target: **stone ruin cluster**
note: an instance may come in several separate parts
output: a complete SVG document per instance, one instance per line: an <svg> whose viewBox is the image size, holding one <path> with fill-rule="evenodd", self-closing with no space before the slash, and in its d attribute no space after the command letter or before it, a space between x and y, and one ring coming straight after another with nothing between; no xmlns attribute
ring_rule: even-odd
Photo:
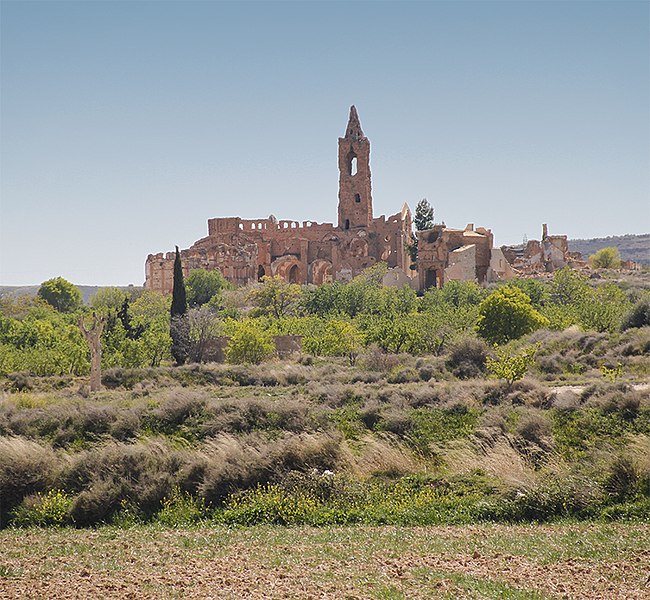
<svg viewBox="0 0 650 600"><path fill-rule="evenodd" d="M365 269L383 261L390 269L384 279L384 285L410 285L419 291L441 286L450 280L475 281L481 284L522 276L551 272L566 265L585 266L580 256L569 252L566 236L549 235L545 224L541 241L530 241L524 246L504 246L494 249L492 231L469 224L463 229L453 229L437 223L432 229L417 232L418 254L416 264L412 266L409 250L414 241L410 208L405 203L399 212L389 217L373 215L370 163L370 143L362 130L356 108L352 105L345 134L338 142L339 187L337 224L308 221L277 220L273 215L260 219L242 219L238 217L208 219L208 235L180 252L186 276L193 269L219 270L227 280L239 286L258 281L266 275L279 276L291 283L320 285L331 281L349 281ZM145 266L145 288L170 293L173 287L174 252L149 254Z"/></svg>

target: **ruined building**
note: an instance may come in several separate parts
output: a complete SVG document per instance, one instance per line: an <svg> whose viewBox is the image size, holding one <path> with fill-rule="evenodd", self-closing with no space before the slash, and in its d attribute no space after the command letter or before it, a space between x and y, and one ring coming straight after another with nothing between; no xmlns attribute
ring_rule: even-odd
<svg viewBox="0 0 650 600"><path fill-rule="evenodd" d="M370 142L362 131L356 109L352 105L345 134L338 142L339 191L337 224L308 221L277 220L272 215L264 219L218 218L208 219L208 235L181 252L183 267L186 276L193 269L219 270L227 280L238 285L259 281L264 275L279 276L292 283L319 285L331 281L348 281L365 269L383 261L392 269L384 278L384 284L400 286L407 284L419 290L443 286L448 280L473 281L483 284L518 276L552 271L567 264L577 264L578 258L569 253L566 236L549 236L545 225L541 241L529 241L526 247L505 246L500 249L494 248L491 230L469 224L464 230L448 228L443 224L418 233L418 257L415 271L411 269L408 247L413 243L411 212L405 203L401 211L387 218L373 216L370 164ZM168 293L172 291L174 253L149 254L146 261L146 288Z"/></svg>
<svg viewBox="0 0 650 600"><path fill-rule="evenodd" d="M566 266L573 268L586 268L587 264L583 259L581 254L577 252L570 252L566 235L549 235L547 224L542 224L542 240L528 240L526 244L511 246L502 246L501 250L517 276L530 276L545 273L551 273Z"/></svg>
<svg viewBox="0 0 650 600"><path fill-rule="evenodd" d="M418 232L418 258L417 262L418 280L418 289L423 290L433 287L441 287L450 280L464 281L475 281L482 284L512 277L512 269L499 249L493 248L493 236L491 230L480 227L475 229L473 224L468 224L464 230L448 228L444 225L436 225L431 229Z"/></svg>
<svg viewBox="0 0 650 600"><path fill-rule="evenodd" d="M339 196L337 224L306 221L277 220L272 216L265 219L244 220L238 217L208 219L208 235L181 252L184 272L188 274L193 269L219 269L226 279L235 284L244 284L259 280L265 275L278 275L290 282L320 284L334 280L347 281L365 269L381 261L408 274L410 261L407 246L411 241L411 212L405 203L400 213L387 217L373 217L370 163L370 143L362 130L356 109L352 105L345 135L338 140ZM174 253L148 255L145 266L146 276L145 287L167 293L172 291Z"/></svg>

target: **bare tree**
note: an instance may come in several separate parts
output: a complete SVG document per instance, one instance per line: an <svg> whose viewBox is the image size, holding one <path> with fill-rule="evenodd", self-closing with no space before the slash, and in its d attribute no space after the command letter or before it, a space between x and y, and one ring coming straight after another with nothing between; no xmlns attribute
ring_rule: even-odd
<svg viewBox="0 0 650 600"><path fill-rule="evenodd" d="M101 336L105 322L105 317L93 313L93 321L90 329L86 329L83 316L80 317L78 324L89 346L91 355L90 392L101 390Z"/></svg>

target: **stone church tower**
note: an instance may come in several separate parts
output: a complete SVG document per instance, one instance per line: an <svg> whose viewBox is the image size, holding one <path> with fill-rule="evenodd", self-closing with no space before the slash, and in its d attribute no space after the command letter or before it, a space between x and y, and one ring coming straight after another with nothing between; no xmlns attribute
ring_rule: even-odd
<svg viewBox="0 0 650 600"><path fill-rule="evenodd" d="M372 223L373 217L371 189L371 176L369 163L370 157L370 143L363 133L354 104L350 110L349 120L344 137L338 139L338 160L340 177L339 182L338 228L345 230L369 227Z"/></svg>

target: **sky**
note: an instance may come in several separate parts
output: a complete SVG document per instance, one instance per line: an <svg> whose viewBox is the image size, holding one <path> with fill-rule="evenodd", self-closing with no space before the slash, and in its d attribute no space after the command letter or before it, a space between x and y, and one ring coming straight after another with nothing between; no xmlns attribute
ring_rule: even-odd
<svg viewBox="0 0 650 600"><path fill-rule="evenodd" d="M424 197L435 207L435 221L457 228L470 223L492 229L498 245L540 238L542 222L554 233L583 238L650 232L650 4L644 1L396 2L40 1L0 0L0 285L30 285L60 275L79 285L142 285L147 254L186 247L207 234L207 219L220 216L264 217L337 222L337 139L344 135L350 104L357 107L364 132L370 141L374 215L395 214L406 201L412 209Z"/></svg>

